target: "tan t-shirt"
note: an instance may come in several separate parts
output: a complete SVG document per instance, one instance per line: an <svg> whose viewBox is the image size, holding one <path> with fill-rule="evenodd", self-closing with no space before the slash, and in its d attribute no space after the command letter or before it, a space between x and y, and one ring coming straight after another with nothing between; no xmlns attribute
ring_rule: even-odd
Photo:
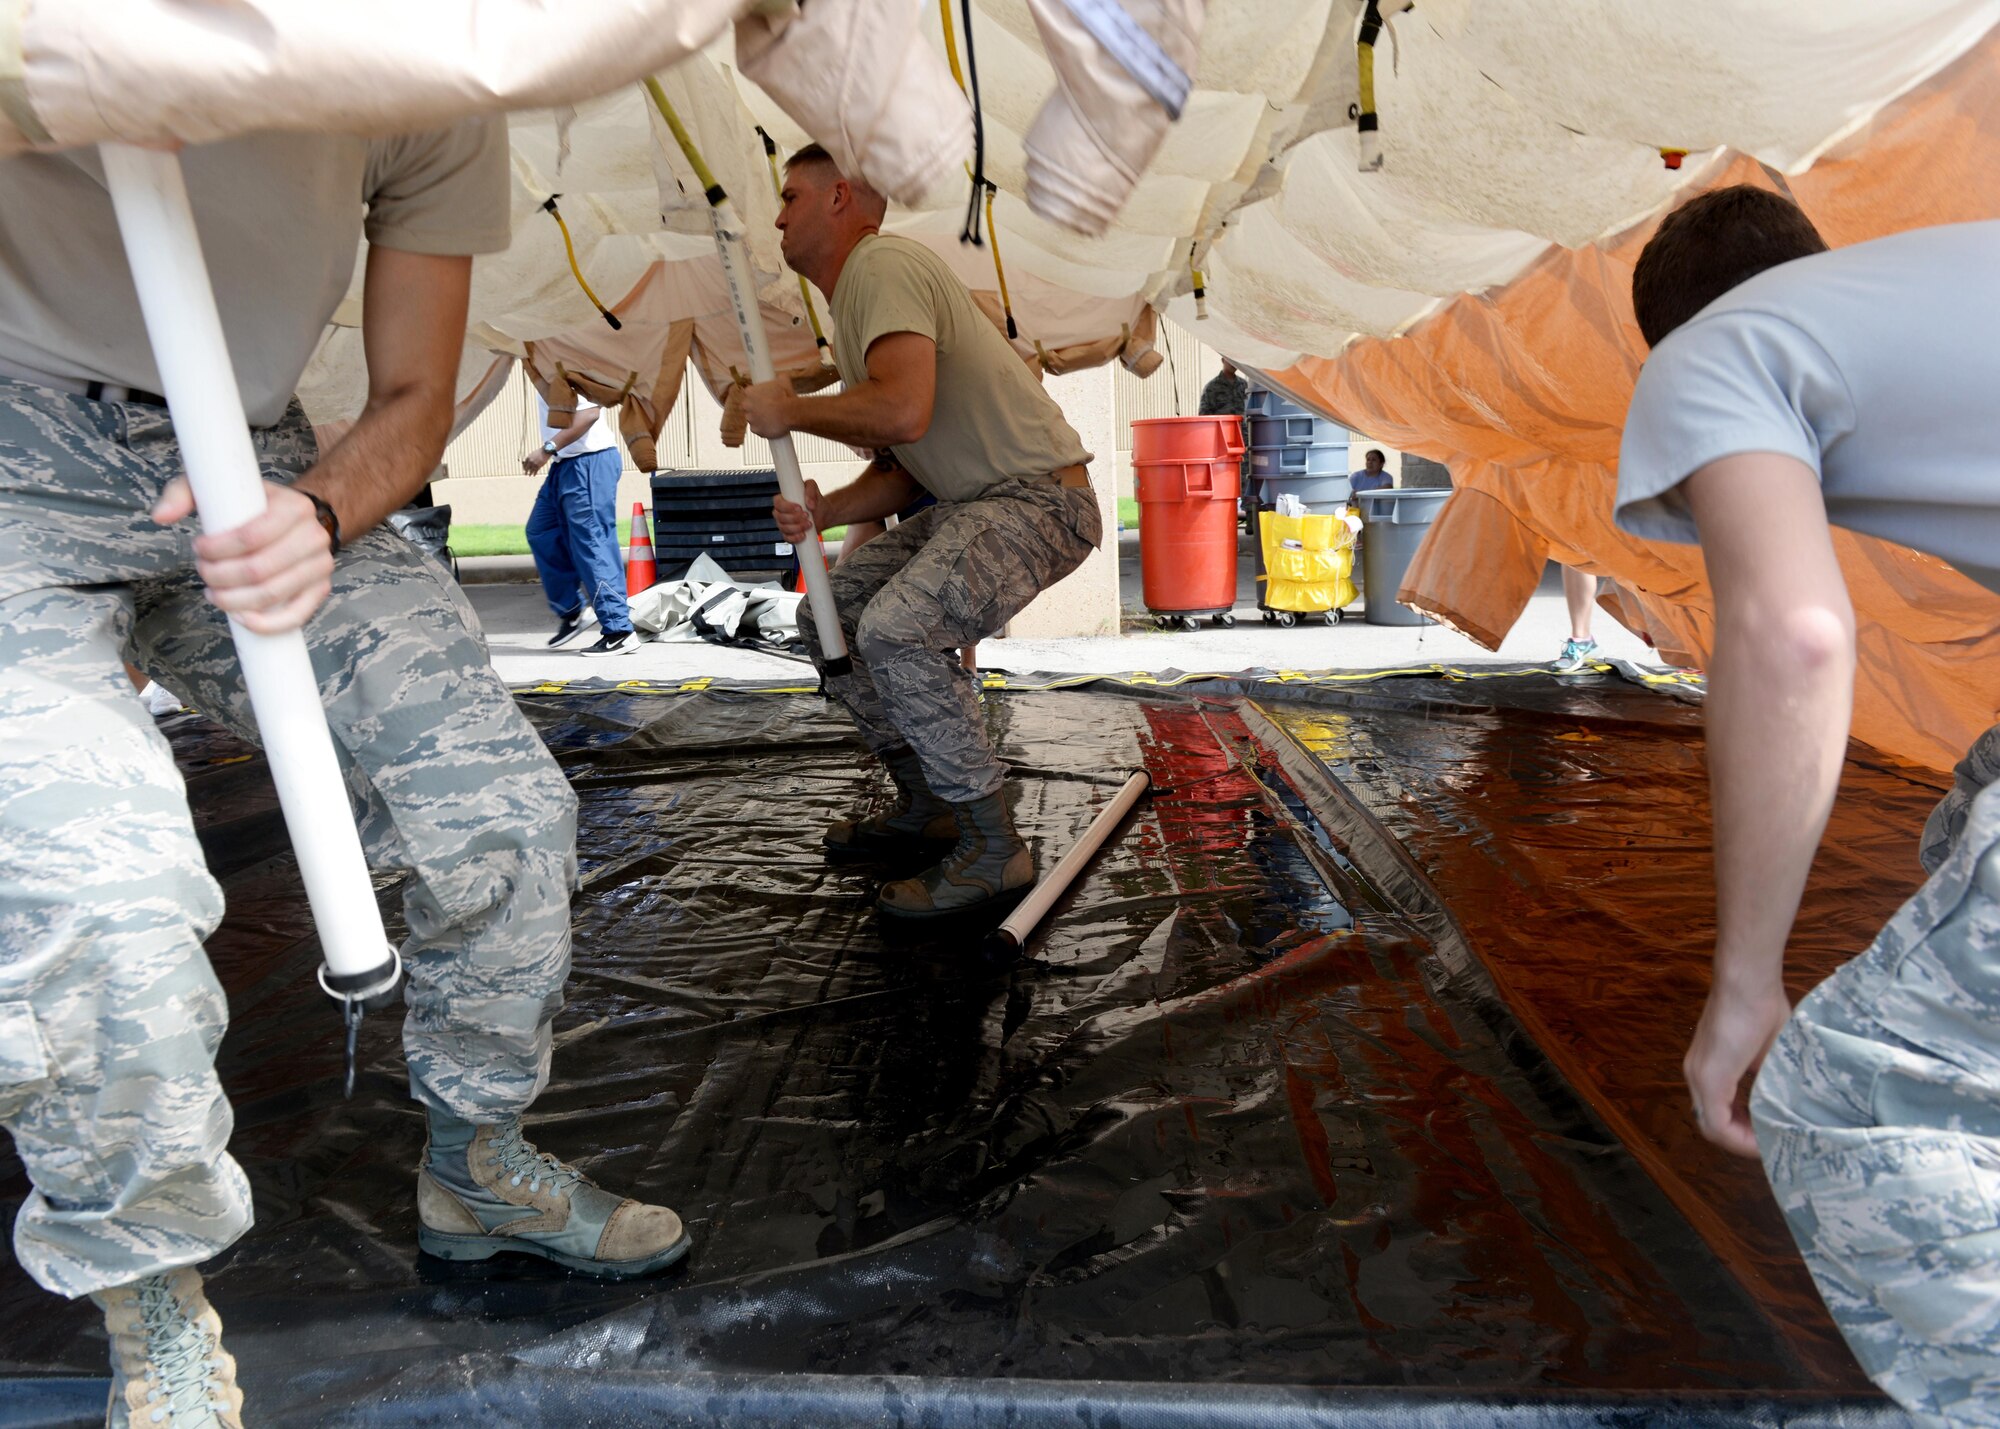
<svg viewBox="0 0 2000 1429"><path fill-rule="evenodd" d="M943 502L968 501L1007 479L1043 475L1092 460L1077 434L1004 337L974 303L965 287L942 261L916 241L871 234L849 256L830 299L835 359L845 381L853 384L866 378L866 351L877 339L893 333L914 332L934 340L937 350L937 385L930 427L919 441L893 448L898 461L928 490Z"/></svg>
<svg viewBox="0 0 2000 1429"><path fill-rule="evenodd" d="M425 255L465 255L503 251L509 244L510 171L504 121L479 118L428 133L375 140L318 135L264 134L187 149L182 158L196 222L247 413L254 426L269 426L281 417L330 317L347 292L363 228L370 243ZM0 159L0 372L157 390L161 387L95 148Z"/></svg>

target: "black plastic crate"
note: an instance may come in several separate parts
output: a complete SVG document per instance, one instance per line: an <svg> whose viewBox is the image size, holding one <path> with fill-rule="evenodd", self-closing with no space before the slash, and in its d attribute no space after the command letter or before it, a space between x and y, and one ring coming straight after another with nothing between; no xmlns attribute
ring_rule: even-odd
<svg viewBox="0 0 2000 1429"><path fill-rule="evenodd" d="M773 574L788 570L794 561L790 545L785 542L772 517L772 503L779 490L775 472L771 469L659 472L652 477L654 543L660 578L679 579L698 554L707 554L732 575Z"/></svg>

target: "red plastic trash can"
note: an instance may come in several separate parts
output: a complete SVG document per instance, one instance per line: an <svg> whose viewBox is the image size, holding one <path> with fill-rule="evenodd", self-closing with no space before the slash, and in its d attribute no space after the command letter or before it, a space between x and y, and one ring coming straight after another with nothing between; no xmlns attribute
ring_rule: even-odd
<svg viewBox="0 0 2000 1429"><path fill-rule="evenodd" d="M1159 462L1204 462L1240 459L1245 449L1243 419L1232 414L1188 417L1167 417L1135 420L1131 423L1133 436L1132 459L1135 465Z"/></svg>
<svg viewBox="0 0 2000 1429"><path fill-rule="evenodd" d="M1237 542L1240 471L1235 457L1217 461L1135 463L1135 490L1140 509L1140 542L1143 600L1162 628L1196 629L1203 616L1232 627L1237 581Z"/></svg>

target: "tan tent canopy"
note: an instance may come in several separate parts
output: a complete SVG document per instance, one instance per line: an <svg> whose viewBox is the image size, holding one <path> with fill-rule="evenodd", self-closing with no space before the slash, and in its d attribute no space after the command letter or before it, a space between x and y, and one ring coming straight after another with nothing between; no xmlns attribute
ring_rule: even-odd
<svg viewBox="0 0 2000 1429"><path fill-rule="evenodd" d="M1709 621L1697 554L1630 541L1608 525L1610 472L1639 348L1625 291L1631 262L1652 221L1688 188L1742 179L1787 185L1836 242L1998 212L1996 0L1682 0L1431 0L1382 3L1385 27L1364 50L1361 0L971 0L971 35L956 2L858 0L799 8L785 0L433 0L422 6L277 0L0 0L0 148L116 137L201 139L262 125L383 129L508 108L515 163L513 250L479 265L460 391L468 413L514 361L624 406L628 432L656 431L679 385L683 353L718 394L744 366L694 178L631 81L655 69L746 218L780 368L817 372L800 289L778 261L761 126L783 150L815 136L899 198L888 225L944 254L1001 323L1013 317L1022 358L1052 372L1115 359L1148 370L1154 314L1165 313L1350 425L1451 465L1461 485L1413 574L1410 597L1484 640L1499 639L1546 553L1617 578L1621 614L1675 660L1703 660ZM1860 736L1913 760L1941 764L1993 715L1995 599L1931 560L1858 540L1844 541L1864 621ZM303 394L316 421L339 422L359 405L358 291L323 344ZM951 71L978 78L994 241L965 245L969 111ZM556 193L585 278L624 324L612 332L569 271L561 232L542 205Z"/></svg>

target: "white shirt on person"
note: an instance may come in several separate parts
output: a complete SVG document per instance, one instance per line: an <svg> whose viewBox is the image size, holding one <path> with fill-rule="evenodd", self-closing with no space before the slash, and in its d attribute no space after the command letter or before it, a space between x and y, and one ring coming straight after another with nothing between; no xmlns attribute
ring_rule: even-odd
<svg viewBox="0 0 2000 1429"><path fill-rule="evenodd" d="M578 412L594 411L597 418L583 436L558 450L555 459L564 460L616 447L616 439L606 409L589 406L579 399ZM538 392L536 396L545 442L556 439L569 424L568 419L552 419L547 401Z"/></svg>

